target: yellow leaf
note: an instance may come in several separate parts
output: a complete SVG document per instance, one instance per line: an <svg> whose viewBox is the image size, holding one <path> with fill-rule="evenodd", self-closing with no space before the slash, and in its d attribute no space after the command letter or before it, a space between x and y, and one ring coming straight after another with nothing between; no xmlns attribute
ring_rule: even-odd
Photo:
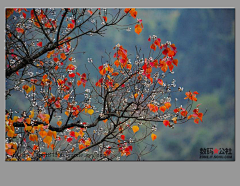
<svg viewBox="0 0 240 186"><path fill-rule="evenodd" d="M51 141L52 141L52 137L50 136L46 136L43 140L43 142L49 145L50 145Z"/></svg>
<svg viewBox="0 0 240 186"><path fill-rule="evenodd" d="M135 134L137 131L139 131L139 127L137 126L132 126L132 129Z"/></svg>
<svg viewBox="0 0 240 186"><path fill-rule="evenodd" d="M36 89L35 85L32 85L31 89L34 93Z"/></svg>
<svg viewBox="0 0 240 186"><path fill-rule="evenodd" d="M28 94L30 93L32 89L29 87L28 88L26 91L27 95Z"/></svg>
<svg viewBox="0 0 240 186"><path fill-rule="evenodd" d="M56 131L53 131L52 134L54 138L55 139L56 139L57 133Z"/></svg>
<svg viewBox="0 0 240 186"><path fill-rule="evenodd" d="M25 129L26 132L31 132L32 128L32 126L26 126Z"/></svg>
<svg viewBox="0 0 240 186"><path fill-rule="evenodd" d="M173 117L175 118L172 118L172 121L175 123L177 123L177 117Z"/></svg>
<svg viewBox="0 0 240 186"><path fill-rule="evenodd" d="M94 110L92 109L88 109L87 113L88 111L88 114L92 115L94 112Z"/></svg>
<svg viewBox="0 0 240 186"><path fill-rule="evenodd" d="M31 114L29 116L29 117L31 120L34 116L34 110L30 111Z"/></svg>
<svg viewBox="0 0 240 186"><path fill-rule="evenodd" d="M18 116L14 116L13 122L17 122L18 118Z"/></svg>
<svg viewBox="0 0 240 186"><path fill-rule="evenodd" d="M67 111L65 111L65 113L68 117L69 116L69 112Z"/></svg>
<svg viewBox="0 0 240 186"><path fill-rule="evenodd" d="M157 137L157 135L152 133L151 136L153 142Z"/></svg>
<svg viewBox="0 0 240 186"><path fill-rule="evenodd" d="M134 97L137 98L138 96L137 92L136 94L135 92Z"/></svg>
<svg viewBox="0 0 240 186"><path fill-rule="evenodd" d="M82 129L79 131L79 134L82 138L84 135L84 133Z"/></svg>
<svg viewBox="0 0 240 186"><path fill-rule="evenodd" d="M77 138L80 134L77 132L75 132L75 137Z"/></svg>

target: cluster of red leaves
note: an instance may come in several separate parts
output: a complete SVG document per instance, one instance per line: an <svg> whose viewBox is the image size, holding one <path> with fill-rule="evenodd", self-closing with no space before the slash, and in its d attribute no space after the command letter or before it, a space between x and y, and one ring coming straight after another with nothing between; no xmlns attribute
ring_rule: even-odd
<svg viewBox="0 0 240 186"><path fill-rule="evenodd" d="M126 66L128 62L127 51L127 50L123 48L124 47L120 45L119 47L115 46L113 49L115 50L117 48L116 54L115 52L113 56L115 58L117 58L115 62L114 63L116 66L117 68L120 64L122 68Z"/></svg>
<svg viewBox="0 0 240 186"><path fill-rule="evenodd" d="M203 113L199 112L199 110L198 106L200 105L201 104L197 105L197 109L196 107L193 111L193 114L189 115L188 118L189 119L193 118L195 123L198 124L199 124L199 119L202 123L203 122L202 117L203 117Z"/></svg>
<svg viewBox="0 0 240 186"><path fill-rule="evenodd" d="M193 101L197 101L196 95L199 94L197 91L194 91L193 93L190 91L185 93L186 97L183 99L189 99Z"/></svg>
<svg viewBox="0 0 240 186"><path fill-rule="evenodd" d="M85 87L87 81L87 77L86 73L84 73L81 75L80 73L76 72L76 73L80 78L80 80L77 80L77 84L79 87L82 83L83 87Z"/></svg>

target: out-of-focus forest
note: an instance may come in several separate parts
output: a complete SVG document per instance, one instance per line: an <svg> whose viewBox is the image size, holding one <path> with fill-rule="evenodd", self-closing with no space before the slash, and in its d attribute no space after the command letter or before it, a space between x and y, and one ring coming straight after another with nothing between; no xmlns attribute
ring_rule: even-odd
<svg viewBox="0 0 240 186"><path fill-rule="evenodd" d="M148 138L145 143L152 143L158 147L152 152L143 156L141 160L209 160L207 159L199 159L200 153L200 148L232 148L233 152L233 158L228 160L234 160L235 134L235 34L235 9L141 9L137 9L139 18L143 20L144 29L138 36L134 31L133 25L130 31L120 30L113 28L108 29L104 37L96 36L86 37L81 40L75 55L76 60L76 64L83 73L86 64L88 64L88 58L92 58L96 66L100 65L102 56L105 61L108 57L104 51L113 52L113 47L119 43L128 50L128 54L132 54L132 61L136 56L135 46L141 47L141 52L148 55L150 43L147 40L150 35L156 35L161 38L162 42L170 41L176 45L178 53L176 57L179 61L179 66L175 68L173 78L176 79L177 86L184 87L184 92L190 90L199 92L197 104L201 102L200 111L204 112L206 108L208 110L203 119L203 123L196 124L191 121L181 125L176 125L174 129L167 128L162 124L157 124L157 139L153 142ZM24 98L17 97L17 99L10 99L6 104L7 108L14 107L19 108L23 108L27 106L24 102ZM130 16L121 22L122 26L133 22L132 19ZM93 79L96 72L93 67L89 65L88 69L93 75ZM180 103L185 104L179 100L185 97L184 93L176 95ZM129 160L133 160L137 157L132 156ZM218 160L224 160L226 159L215 159Z"/></svg>

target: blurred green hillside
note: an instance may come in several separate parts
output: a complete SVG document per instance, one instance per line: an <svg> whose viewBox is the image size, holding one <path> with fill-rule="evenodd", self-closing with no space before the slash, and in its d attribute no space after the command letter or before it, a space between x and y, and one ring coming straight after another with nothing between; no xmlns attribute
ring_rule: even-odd
<svg viewBox="0 0 240 186"><path fill-rule="evenodd" d="M138 9L138 17L143 20L144 28L140 35L135 34L133 27L131 32L124 31L119 31L115 29L109 29L104 37L92 37L91 40L85 38L81 42L82 50L86 51L85 55L76 56L80 64L86 63L88 57L93 58L95 64L100 64L100 56L106 57L105 50L112 53L112 48L118 43L124 46L134 58L136 45L142 49L142 53L148 54L149 50L149 44L147 40L148 36L154 34L161 38L162 42L170 41L176 45L178 50L177 57L179 60L179 66L175 70L174 78L177 80L177 86L183 86L186 91L191 90L200 92L198 103L202 103L201 108L203 113L207 107L208 111L204 118L204 122L197 125L193 122L189 122L183 125L176 126L174 130L165 127L160 125L157 132L158 137L153 144L158 146L155 151L143 157L143 160L199 160L199 156L200 148L230 148L234 149L235 103L235 9ZM132 21L131 18L122 22L123 25ZM180 100L184 95L178 97Z"/></svg>

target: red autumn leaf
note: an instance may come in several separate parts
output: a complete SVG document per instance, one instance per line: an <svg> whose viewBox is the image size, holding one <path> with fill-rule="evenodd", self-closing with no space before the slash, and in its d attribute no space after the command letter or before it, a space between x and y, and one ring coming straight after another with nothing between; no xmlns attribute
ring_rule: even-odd
<svg viewBox="0 0 240 186"><path fill-rule="evenodd" d="M164 120L163 123L166 127L170 125L170 124L169 120Z"/></svg>
<svg viewBox="0 0 240 186"><path fill-rule="evenodd" d="M187 110L185 110L181 112L181 115L184 117L186 117L188 113Z"/></svg>
<svg viewBox="0 0 240 186"><path fill-rule="evenodd" d="M18 33L22 33L23 34L24 33L24 29L22 28L16 28L16 30Z"/></svg>
<svg viewBox="0 0 240 186"><path fill-rule="evenodd" d="M154 41L154 44L160 47L160 44L161 40L162 39L158 38Z"/></svg>
<svg viewBox="0 0 240 186"><path fill-rule="evenodd" d="M26 13L23 12L22 14L24 18L25 20L26 18Z"/></svg>
<svg viewBox="0 0 240 186"><path fill-rule="evenodd" d="M37 43L37 46L42 47L42 42L38 42L40 43Z"/></svg>
<svg viewBox="0 0 240 186"><path fill-rule="evenodd" d="M79 87L82 83L82 81L80 80L79 81L78 79L77 84Z"/></svg>
<svg viewBox="0 0 240 186"><path fill-rule="evenodd" d="M133 148L131 147L133 146L128 146L128 147L131 152Z"/></svg>
<svg viewBox="0 0 240 186"><path fill-rule="evenodd" d="M61 53L60 55L61 59L65 60L66 58L66 57L65 53Z"/></svg>
<svg viewBox="0 0 240 186"><path fill-rule="evenodd" d="M165 49L162 51L162 54L166 56L168 53L169 48Z"/></svg>
<svg viewBox="0 0 240 186"><path fill-rule="evenodd" d="M107 22L107 17L105 16L103 16L104 21Z"/></svg>
<svg viewBox="0 0 240 186"><path fill-rule="evenodd" d="M71 136L70 138L69 136L67 139L67 143L68 141L70 143L72 140Z"/></svg>
<svg viewBox="0 0 240 186"><path fill-rule="evenodd" d="M170 50L168 52L168 56L171 57L173 57L175 55L174 51Z"/></svg>
<svg viewBox="0 0 240 186"><path fill-rule="evenodd" d="M158 79L158 83L162 86L163 84L163 80L162 79Z"/></svg>
<svg viewBox="0 0 240 186"><path fill-rule="evenodd" d="M69 77L72 78L76 77L75 76L75 73L69 73Z"/></svg>
<svg viewBox="0 0 240 186"><path fill-rule="evenodd" d="M125 140L125 135L121 135L121 139L124 140Z"/></svg>
<svg viewBox="0 0 240 186"><path fill-rule="evenodd" d="M173 59L173 64L176 66L178 66L178 59Z"/></svg>
<svg viewBox="0 0 240 186"><path fill-rule="evenodd" d="M169 64L168 66L170 71L172 72L172 71L174 67L172 64Z"/></svg>
<svg viewBox="0 0 240 186"><path fill-rule="evenodd" d="M158 107L153 104L148 104L148 106L151 112L152 111L153 112L157 112L158 108Z"/></svg>
<svg viewBox="0 0 240 186"><path fill-rule="evenodd" d="M72 131L68 134L72 137L75 137L75 133L76 132Z"/></svg>
<svg viewBox="0 0 240 186"><path fill-rule="evenodd" d="M154 43L149 47L155 51L156 49L156 45Z"/></svg>
<svg viewBox="0 0 240 186"><path fill-rule="evenodd" d="M91 15L94 13L90 10L88 10L88 13Z"/></svg>
<svg viewBox="0 0 240 186"><path fill-rule="evenodd" d="M195 118L197 119L194 119L194 123L199 124L199 118Z"/></svg>
<svg viewBox="0 0 240 186"><path fill-rule="evenodd" d="M73 29L74 28L74 24L73 23L69 23L67 27L68 28Z"/></svg>

